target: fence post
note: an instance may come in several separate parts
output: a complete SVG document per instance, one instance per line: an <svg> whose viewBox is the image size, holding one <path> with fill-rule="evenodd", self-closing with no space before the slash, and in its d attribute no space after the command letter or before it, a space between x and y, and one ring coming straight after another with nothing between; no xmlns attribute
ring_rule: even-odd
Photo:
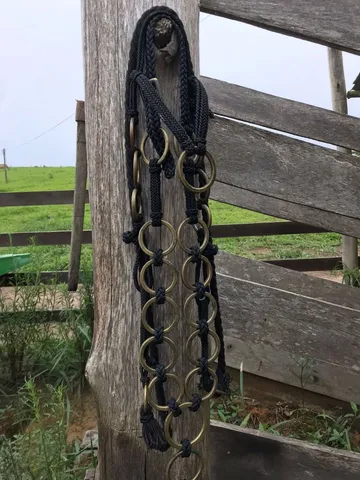
<svg viewBox="0 0 360 480"><path fill-rule="evenodd" d="M140 301L133 282L132 271L135 260L135 249L122 243L122 233L130 228L130 209L126 179L124 132L125 80L131 39L137 21L144 12L158 3L175 9L184 23L188 35L194 63L198 72L198 32L199 4L193 0L169 0L158 2L151 0L140 0L132 3L130 9L128 0L94 0L90 2L82 1L83 18L86 100L86 131L89 173L89 189L93 230L93 258L95 305L95 320L93 346L87 366L87 376L97 400L99 438L100 480L115 480L122 478L128 480L165 479L166 465L175 452L170 450L164 454L147 450L143 443L139 421L139 410L143 394L140 387L138 362L139 346ZM162 49L168 58L158 58L157 76L162 97L176 115L179 99L177 59L173 49L176 42L169 31L162 34ZM184 191L178 179L164 182L164 218L176 227L185 219ZM181 374L188 373L191 367L185 355L184 340L190 333L181 310L179 323L171 337L180 349L176 370ZM185 412L174 424L175 438L194 438L199 432L201 423L196 416ZM172 471L171 479L194 478L196 465L191 455L190 459L177 460ZM208 480L208 431L203 440L195 445L201 452L206 465L202 480ZM181 303L189 294L179 281L171 296ZM168 258L180 269L186 255L176 250ZM147 172L146 164L141 162L141 178L146 180ZM139 124L137 137L141 140L144 135ZM161 240L162 246L169 244L165 235ZM164 283L168 284L170 275L166 273ZM172 392L176 385L169 384ZM145 197L144 202L145 212L147 201Z"/></svg>
<svg viewBox="0 0 360 480"><path fill-rule="evenodd" d="M348 114L346 86L343 62L343 56L341 51L332 48L328 48L328 55L330 79L333 110L339 113ZM342 238L342 261L344 268L352 270L358 268L358 239L343 235ZM339 151L352 154L352 150L341 147L336 147Z"/></svg>
<svg viewBox="0 0 360 480"><path fill-rule="evenodd" d="M76 108L75 119L77 123L76 167L75 176L75 183L73 207L73 215L70 254L68 282L68 291L76 291L78 284L81 254L83 231L84 215L86 196L87 168L86 138L85 133L85 108L84 101L77 101Z"/></svg>
<svg viewBox="0 0 360 480"><path fill-rule="evenodd" d="M7 169L6 156L6 151L5 147L2 151L3 157L3 162L5 178L5 182L8 183Z"/></svg>

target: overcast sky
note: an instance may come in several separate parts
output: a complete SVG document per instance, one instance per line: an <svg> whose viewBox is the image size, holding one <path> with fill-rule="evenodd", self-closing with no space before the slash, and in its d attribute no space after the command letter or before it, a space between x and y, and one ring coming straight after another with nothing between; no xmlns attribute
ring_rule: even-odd
<svg viewBox="0 0 360 480"><path fill-rule="evenodd" d="M3 0L0 5L0 148L7 148L7 161L10 166L22 166L45 165L49 166L74 165L76 128L72 118L37 140L28 144L20 146L63 120L74 112L76 99L84 99L82 59L80 0L62 0L57 2L46 0L14 0L10 2ZM331 109L326 47L321 46L273 33L236 22L202 14L200 20L201 74L288 98ZM346 79L348 90L360 70L360 58L344 53ZM360 116L360 100L353 99L349 103L350 114Z"/></svg>

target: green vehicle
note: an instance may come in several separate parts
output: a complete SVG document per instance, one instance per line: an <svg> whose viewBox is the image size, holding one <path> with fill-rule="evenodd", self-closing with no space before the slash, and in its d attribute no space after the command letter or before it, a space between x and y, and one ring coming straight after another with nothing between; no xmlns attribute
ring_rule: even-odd
<svg viewBox="0 0 360 480"><path fill-rule="evenodd" d="M25 253L23 254L14 254L0 255L0 276L4 275L8 273L16 271L19 268L31 262L30 254Z"/></svg>

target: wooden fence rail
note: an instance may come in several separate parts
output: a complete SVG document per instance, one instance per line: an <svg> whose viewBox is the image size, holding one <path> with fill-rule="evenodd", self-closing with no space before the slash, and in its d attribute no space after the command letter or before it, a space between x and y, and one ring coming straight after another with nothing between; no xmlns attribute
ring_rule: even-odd
<svg viewBox="0 0 360 480"><path fill-rule="evenodd" d="M200 9L207 13L220 16L239 21L276 32L329 46L356 54L360 54L360 32L358 26L358 18L360 18L360 4L351 0L305 0L301 2L295 0L200 0Z"/></svg>

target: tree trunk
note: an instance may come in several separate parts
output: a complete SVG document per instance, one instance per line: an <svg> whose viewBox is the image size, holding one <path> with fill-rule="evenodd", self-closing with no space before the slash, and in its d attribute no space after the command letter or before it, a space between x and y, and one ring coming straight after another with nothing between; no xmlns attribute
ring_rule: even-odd
<svg viewBox="0 0 360 480"><path fill-rule="evenodd" d="M135 260L134 247L122 243L122 233L130 228L130 212L126 176L124 137L125 80L130 43L135 25L143 12L157 3L150 0L138 0L130 5L128 0L83 0L83 21L86 91L86 131L88 158L89 188L93 229L93 251L95 303L95 321L93 347L87 366L87 376L96 398L99 420L100 476L101 480L143 480L165 479L166 464L176 452L172 450L164 454L147 450L143 443L138 413L144 395L140 387L138 362L140 315L140 300L133 284L132 271ZM192 50L194 65L198 66L198 2L191 0L169 0L159 2L175 9L184 23ZM164 218L176 227L185 219L184 193L179 178L164 181ZM169 107L176 113L178 108L177 59L169 63L159 57L158 77L161 94ZM181 417L173 421L176 440L196 437L201 427L201 415L184 412ZM178 326L170 335L180 350L175 370L180 374L188 373L191 367L185 356L184 345L189 332L181 314ZM197 464L193 459L176 460L170 476L174 479L193 478ZM172 297L180 305L191 292L182 286L180 278ZM201 478L208 480L207 451L207 433L204 440L195 445L205 460L206 470ZM177 248L169 258L179 270L186 256ZM162 268L163 285L167 285L169 279L167 269ZM161 247L168 246L166 232L161 232ZM146 166L142 163L140 172L144 182L147 177ZM173 396L175 385L169 381ZM143 133L138 131L138 138L142 139Z"/></svg>
<svg viewBox="0 0 360 480"><path fill-rule="evenodd" d="M347 114L348 112L346 92L346 87L343 62L343 56L341 51L332 48L328 48L329 71L332 97L333 110L339 113ZM358 240L355 238L343 235L342 238L342 261L344 268L352 270L358 267ZM352 154L352 150L341 147L337 147L338 150L342 152Z"/></svg>

